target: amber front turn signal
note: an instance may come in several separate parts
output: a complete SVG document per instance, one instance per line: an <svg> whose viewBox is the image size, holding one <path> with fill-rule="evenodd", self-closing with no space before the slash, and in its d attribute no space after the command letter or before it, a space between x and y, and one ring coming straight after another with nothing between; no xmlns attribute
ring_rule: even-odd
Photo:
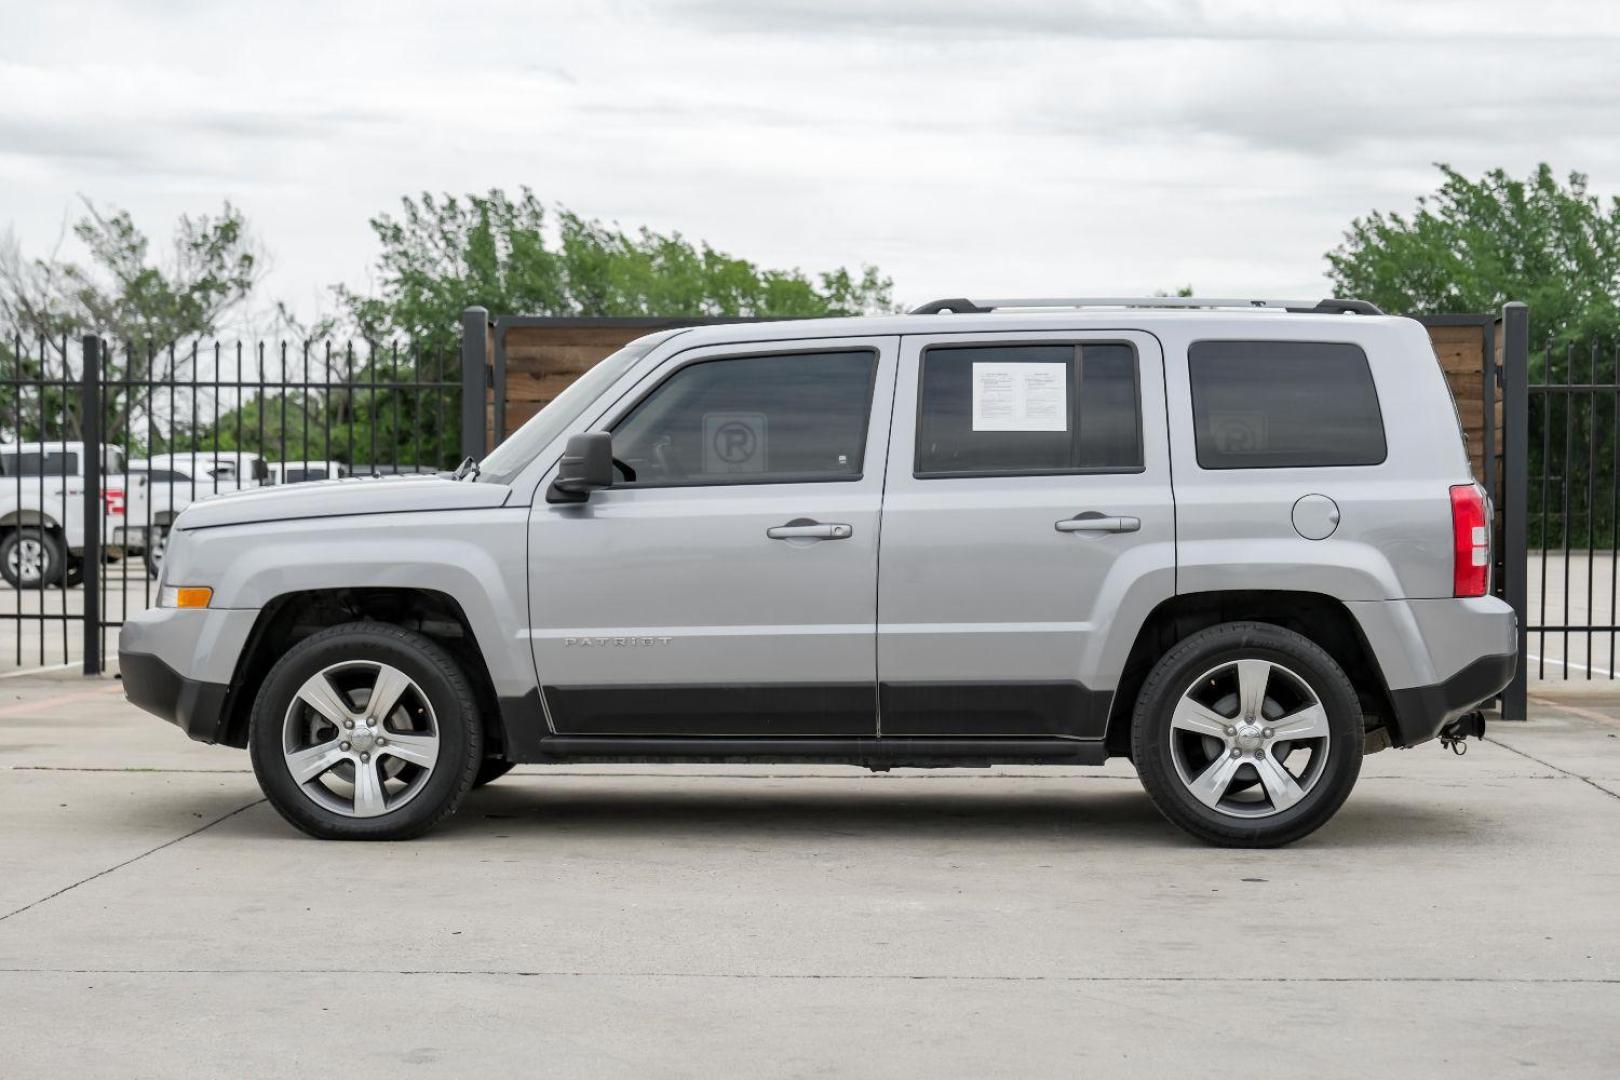
<svg viewBox="0 0 1620 1080"><path fill-rule="evenodd" d="M211 587L179 586L165 586L160 592L159 607L188 608L207 608L211 600L212 592Z"/></svg>

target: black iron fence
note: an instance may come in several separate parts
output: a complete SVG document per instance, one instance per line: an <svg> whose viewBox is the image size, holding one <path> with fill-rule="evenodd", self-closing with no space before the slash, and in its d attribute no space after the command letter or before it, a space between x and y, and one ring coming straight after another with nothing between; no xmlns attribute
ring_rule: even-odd
<svg viewBox="0 0 1620 1080"><path fill-rule="evenodd" d="M6 361L0 386L0 426L5 432L0 444L0 568L14 587L4 592L5 606L0 608L12 625L12 642L0 642L0 653L20 667L33 660L43 667L51 656L64 656L85 637L72 624L82 622L82 603L70 603L69 591L50 588L56 576L78 585L83 570L67 571L61 525L77 516L82 521L90 494L79 489L79 463L68 447L82 432L69 418L82 406L83 380L69 362L70 338L42 339L27 342L15 337L0 347ZM32 639L22 631L25 623L36 628Z"/></svg>
<svg viewBox="0 0 1620 1080"><path fill-rule="evenodd" d="M360 475L438 471L455 466L470 433L481 444L483 431L464 432L463 397L471 398L482 421L486 366L464 369L461 357L425 355L394 346L321 343L190 344L155 347L103 342L98 338L33 340L0 337L0 570L9 586L0 592L0 657L21 668L81 662L87 674L103 669L108 633L157 599L157 574L170 523L189 502L221 491ZM475 379L473 395L462 392L468 378Z"/></svg>
<svg viewBox="0 0 1620 1080"><path fill-rule="evenodd" d="M465 312L460 356L430 356L391 346L325 343L191 344L156 348L104 343L97 338L40 340L0 336L0 569L17 587L0 590L0 660L20 667L82 660L86 672L101 670L107 631L156 598L155 568L172 518L192 499L237 487L313 480L332 475L440 470L486 447L490 403L503 401L500 365L491 365L487 312L474 308ZM1620 646L1620 345L1609 343L1530 352L1529 311L1510 303L1495 334L1501 363L1486 365L1486 414L1499 381L1504 418L1498 494L1502 521L1498 589L1519 614L1521 674L1503 699L1503 716L1523 717L1526 673L1536 677L1615 678Z"/></svg>
<svg viewBox="0 0 1620 1080"><path fill-rule="evenodd" d="M1564 343L1532 352L1525 391L1527 508L1524 525L1528 562L1527 665L1534 678L1615 679L1620 630L1620 555L1620 342Z"/></svg>

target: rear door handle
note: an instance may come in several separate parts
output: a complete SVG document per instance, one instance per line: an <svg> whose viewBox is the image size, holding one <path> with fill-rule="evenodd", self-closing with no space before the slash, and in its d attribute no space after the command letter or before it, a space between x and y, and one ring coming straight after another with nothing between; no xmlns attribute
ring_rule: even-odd
<svg viewBox="0 0 1620 1080"><path fill-rule="evenodd" d="M853 531L850 525L842 523L819 523L807 521L795 521L787 524L768 528L765 533L769 538L782 540L797 539L841 540L849 538Z"/></svg>
<svg viewBox="0 0 1620 1080"><path fill-rule="evenodd" d="M1055 529L1062 533L1087 532L1125 533L1139 531L1141 526L1140 518L1132 516L1107 516L1094 512L1088 512L1069 519L1063 519L1055 522Z"/></svg>

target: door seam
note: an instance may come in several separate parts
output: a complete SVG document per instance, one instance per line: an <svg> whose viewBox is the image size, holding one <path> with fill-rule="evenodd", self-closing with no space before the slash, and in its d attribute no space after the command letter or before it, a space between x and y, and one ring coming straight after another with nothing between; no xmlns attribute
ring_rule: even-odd
<svg viewBox="0 0 1620 1080"><path fill-rule="evenodd" d="M879 501L875 530L872 622L873 632L873 679L872 684L874 697L875 737L882 738L883 723L879 642L880 608L882 564L882 538L885 513L888 474L893 454L893 427L904 336L898 336L891 338L894 360L890 391L890 408L886 423L883 466L879 490Z"/></svg>

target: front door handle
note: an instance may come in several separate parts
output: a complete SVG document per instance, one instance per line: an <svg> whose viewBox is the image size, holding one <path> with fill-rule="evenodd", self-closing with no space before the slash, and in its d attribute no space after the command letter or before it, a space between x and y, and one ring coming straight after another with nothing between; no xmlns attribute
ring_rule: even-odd
<svg viewBox="0 0 1620 1080"><path fill-rule="evenodd" d="M801 539L834 540L848 539L853 533L851 525L840 523L821 523L805 520L796 520L786 524L768 528L765 533L769 538L782 540Z"/></svg>
<svg viewBox="0 0 1620 1080"><path fill-rule="evenodd" d="M1141 526L1140 518L1132 516L1106 516L1096 512L1087 512L1068 519L1063 519L1055 522L1055 529L1062 533L1087 532L1125 533L1139 531Z"/></svg>

